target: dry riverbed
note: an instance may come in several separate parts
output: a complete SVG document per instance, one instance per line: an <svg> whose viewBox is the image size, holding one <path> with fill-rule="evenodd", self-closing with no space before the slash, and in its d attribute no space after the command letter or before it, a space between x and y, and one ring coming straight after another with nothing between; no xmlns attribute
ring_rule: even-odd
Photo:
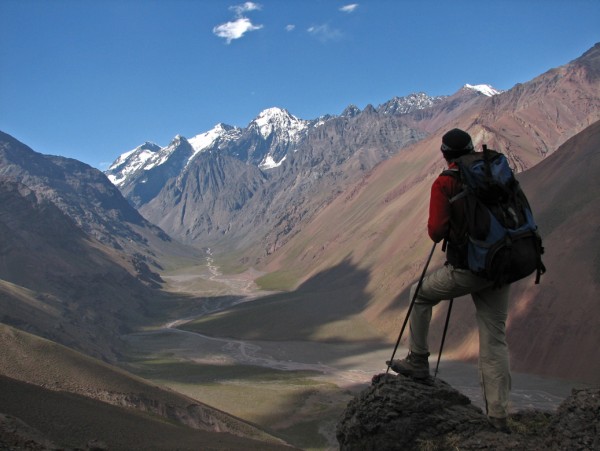
<svg viewBox="0 0 600 451"><path fill-rule="evenodd" d="M131 358L127 367L142 376L175 389L206 403L257 424L303 449L336 449L335 424L352 395L370 384L372 376L386 370L385 362L393 350L391 345L358 345L351 343L328 343L304 341L289 341L241 340L228 337L210 336L181 329L187 322L228 309L241 302L250 302L268 294L258 290L253 281L259 274L252 272L234 275L223 275L208 252L205 264L194 268L183 268L163 276L171 293L185 295L191 306L187 316L166 321L162 326L127 336ZM514 374L511 401L513 410L528 408L552 410L571 392L572 384L526 375ZM439 376L471 398L475 405L482 406L476 366L442 360ZM399 348L397 356L403 356L407 350Z"/></svg>

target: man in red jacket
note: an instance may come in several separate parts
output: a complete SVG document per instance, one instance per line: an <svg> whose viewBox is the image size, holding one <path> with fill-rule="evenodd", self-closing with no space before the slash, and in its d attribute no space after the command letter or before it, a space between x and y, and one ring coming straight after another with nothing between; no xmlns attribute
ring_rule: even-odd
<svg viewBox="0 0 600 451"><path fill-rule="evenodd" d="M435 243L447 239L447 260L444 266L424 278L414 303L410 319L409 354L405 359L392 361L390 368L400 374L416 378L429 378L429 362L428 332L432 314L432 308L442 300L447 300L470 294L476 307L476 314L479 330L479 372L488 417L491 425L504 432L510 432L506 422L511 381L508 352L505 333L510 285L495 288L493 282L476 275L468 269L464 203L461 199L451 203L450 199L462 191L459 179L446 171L434 181L431 190L428 229L429 236ZM470 135L462 130L453 128L443 136L441 150L450 171L459 171L453 160L474 150ZM413 299L417 284L411 288L410 299Z"/></svg>

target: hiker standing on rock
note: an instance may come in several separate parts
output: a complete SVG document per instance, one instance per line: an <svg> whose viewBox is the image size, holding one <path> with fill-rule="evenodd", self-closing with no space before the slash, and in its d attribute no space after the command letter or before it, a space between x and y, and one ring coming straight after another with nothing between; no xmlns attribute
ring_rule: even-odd
<svg viewBox="0 0 600 451"><path fill-rule="evenodd" d="M453 160L475 151L470 135L463 130L453 128L442 137L441 151L448 164L448 169L435 180L431 189L428 229L429 236L436 243L446 239L447 246L446 264L423 279L416 297L414 297L418 284L412 285L410 297L414 302L410 320L409 353L405 359L388 362L392 370L403 375L416 378L429 378L429 358L428 335L433 306L442 301L470 294L476 307L476 315L479 331L479 365L480 381L483 389L487 415L491 424L499 430L509 432L507 421L509 395L511 384L508 348L506 340L506 325L510 284L504 284L499 287L492 281L477 275L468 269L467 256L465 199L453 200L463 189L460 179L450 173L459 169Z"/></svg>

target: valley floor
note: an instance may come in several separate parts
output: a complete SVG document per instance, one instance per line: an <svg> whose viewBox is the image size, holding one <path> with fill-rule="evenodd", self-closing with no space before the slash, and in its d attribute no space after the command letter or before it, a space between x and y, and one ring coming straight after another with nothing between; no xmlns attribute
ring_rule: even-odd
<svg viewBox="0 0 600 451"><path fill-rule="evenodd" d="M129 360L123 364L129 370L145 378L179 391L200 401L256 424L293 445L303 449L338 449L335 433L336 424L350 399L359 391L370 385L372 376L386 371L385 362L390 356L394 346L384 342L367 344L337 342L242 340L224 336L209 336L181 328L191 321L211 315L222 314L237 304L251 302L269 294L258 291L252 281L257 274L222 275L209 253L204 265L181 269L162 275L167 282L167 290L173 295L171 307L163 305L156 315L164 319L154 327L127 336ZM572 383L513 373L512 410L535 409L552 410L571 393ZM468 364L442 360L438 376L471 398L475 405L483 408L476 367ZM403 356L407 350L399 348L397 356Z"/></svg>

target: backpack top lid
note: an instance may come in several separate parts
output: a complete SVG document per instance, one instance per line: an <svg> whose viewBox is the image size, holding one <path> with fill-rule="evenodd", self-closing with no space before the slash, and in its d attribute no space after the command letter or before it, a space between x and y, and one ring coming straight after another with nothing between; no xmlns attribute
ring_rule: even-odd
<svg viewBox="0 0 600 451"><path fill-rule="evenodd" d="M469 188L476 196L485 201L491 202L498 201L505 201L516 193L519 189L518 183L515 178L512 170L505 155L494 150L489 150L485 144L482 152L474 152L464 156L460 157L456 160L463 184Z"/></svg>
<svg viewBox="0 0 600 451"><path fill-rule="evenodd" d="M468 133L460 129L455 128L443 135L441 149L445 159L449 161L471 152L475 149L474 148L471 137Z"/></svg>

